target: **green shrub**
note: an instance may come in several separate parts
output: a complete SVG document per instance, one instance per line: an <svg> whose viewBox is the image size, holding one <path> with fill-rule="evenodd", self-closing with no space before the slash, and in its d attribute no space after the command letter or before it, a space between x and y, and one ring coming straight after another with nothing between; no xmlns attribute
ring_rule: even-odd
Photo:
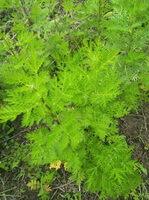
<svg viewBox="0 0 149 200"><path fill-rule="evenodd" d="M56 162L58 159L67 164L67 170L72 173L72 178L76 180L78 184L85 180L85 187L92 192L101 191L101 198L126 196L132 190L139 186L141 180L140 175L140 164L131 159L131 149L127 145L124 137L118 135L117 118L122 117L138 107L138 100L141 94L140 83L146 88L148 87L146 71L147 56L144 50L146 42L146 28L147 16L143 14L146 9L146 0L141 2L136 0L129 2L126 7L123 1L111 1L101 0L93 2L89 0L81 3L76 3L71 0L66 0L61 4L56 1L45 1L39 0L32 3L24 0L24 4L17 1L10 1L1 3L1 9L7 10L8 8L12 9L13 22L9 32L4 28L1 30L2 48L5 50L2 55L2 65L0 69L0 75L2 78L2 87L5 92L4 102L0 110L0 119L2 123L15 120L18 115L22 115L22 126L30 126L37 125L37 129L27 134L27 138L30 140L31 156L30 164L35 165L42 165ZM16 8L18 12L14 12Z"/></svg>

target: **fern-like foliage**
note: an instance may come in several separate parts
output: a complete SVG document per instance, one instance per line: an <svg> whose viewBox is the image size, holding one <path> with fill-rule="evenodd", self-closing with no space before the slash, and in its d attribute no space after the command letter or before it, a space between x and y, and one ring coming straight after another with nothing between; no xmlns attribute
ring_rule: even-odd
<svg viewBox="0 0 149 200"><path fill-rule="evenodd" d="M40 0L34 1L33 5L28 1L15 1L15 4L11 1L1 3L1 7L6 9L11 8L13 17L13 24L8 33L4 26L1 33L1 38L2 42L0 48L2 49L0 75L2 79L2 86L4 93L3 104L0 110L0 119L1 123L14 120L18 115L22 115L22 126L28 126L37 125L36 130L27 134L27 138L30 140L31 156L30 164L37 165L49 164L60 160L64 163L67 163L67 170L72 173L72 178L76 179L78 184L85 180L85 187L89 190L95 192L100 191L103 199L110 197L115 198L129 194L130 190L135 189L139 184L141 180L139 173L140 165L135 161L131 159L131 150L126 143L124 137L117 135L118 131L116 118L121 117L129 113L132 109L136 109L140 93L140 82L147 92L148 83L145 64L147 63L145 48L147 32L146 24L147 16L143 13L146 9L146 1L133 0L127 5L125 1L118 0L116 1L97 0L93 2L89 0L83 2L77 3L71 0L65 0L61 3L55 0L45 1ZM56 9L60 14L59 18L55 13ZM18 10L16 14L14 8Z"/></svg>
<svg viewBox="0 0 149 200"><path fill-rule="evenodd" d="M105 23L105 31L103 31L103 35L106 36L111 44L118 47L120 51L120 55L119 65L125 72L126 78L133 80L141 78L141 80L145 70L148 70L147 52L147 48L148 44L148 29L149 31L148 23L149 19L148 12L149 6L147 0L141 0L143 1L136 0L128 1L128 2L121 0L111 0L112 5L113 8L111 12L107 13L107 16L104 16L108 19ZM148 76L146 73L146 80Z"/></svg>

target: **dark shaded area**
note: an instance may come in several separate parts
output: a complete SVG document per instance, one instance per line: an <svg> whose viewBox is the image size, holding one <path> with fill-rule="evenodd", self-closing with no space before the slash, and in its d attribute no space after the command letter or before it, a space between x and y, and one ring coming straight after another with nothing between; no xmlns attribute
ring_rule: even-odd
<svg viewBox="0 0 149 200"><path fill-rule="evenodd" d="M133 158L139 161L144 167L147 171L148 173L149 171L149 103L145 103L140 109L138 113L129 114L129 115L122 118L121 117L120 126L120 130L122 134L126 136L126 138L128 145L133 146L134 146L133 154ZM149 194L149 176L144 174L143 173L142 177L144 181L146 190L147 190ZM146 200L148 199L144 199L142 200Z"/></svg>
<svg viewBox="0 0 149 200"><path fill-rule="evenodd" d="M121 133L125 135L128 145L134 146L135 148L133 152L133 157L143 164L146 169L149 170L149 103L147 103L139 110L141 111L137 114L131 114L122 118L121 117L121 122L120 127Z"/></svg>

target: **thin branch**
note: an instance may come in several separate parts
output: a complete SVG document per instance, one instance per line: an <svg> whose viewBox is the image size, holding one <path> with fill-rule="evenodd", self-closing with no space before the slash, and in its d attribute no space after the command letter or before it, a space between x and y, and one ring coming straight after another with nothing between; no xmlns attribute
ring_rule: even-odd
<svg viewBox="0 0 149 200"><path fill-rule="evenodd" d="M28 13L24 6L25 3L24 0L21 0L22 7L23 11L27 18L30 26L34 24L33 23L29 17Z"/></svg>
<svg viewBox="0 0 149 200"><path fill-rule="evenodd" d="M52 188L53 189L59 189L68 185L76 181L71 181L67 183L58 187Z"/></svg>

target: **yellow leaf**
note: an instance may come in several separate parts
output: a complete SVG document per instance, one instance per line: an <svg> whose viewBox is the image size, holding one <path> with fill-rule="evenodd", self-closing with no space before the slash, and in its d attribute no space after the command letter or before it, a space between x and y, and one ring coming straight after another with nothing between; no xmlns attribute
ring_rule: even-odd
<svg viewBox="0 0 149 200"><path fill-rule="evenodd" d="M67 169L66 165L69 163L65 162L64 165L64 169L67 170Z"/></svg>
<svg viewBox="0 0 149 200"><path fill-rule="evenodd" d="M61 166L62 162L59 160L57 161L55 162L57 163L50 163L50 169L54 168L54 169L58 170Z"/></svg>

